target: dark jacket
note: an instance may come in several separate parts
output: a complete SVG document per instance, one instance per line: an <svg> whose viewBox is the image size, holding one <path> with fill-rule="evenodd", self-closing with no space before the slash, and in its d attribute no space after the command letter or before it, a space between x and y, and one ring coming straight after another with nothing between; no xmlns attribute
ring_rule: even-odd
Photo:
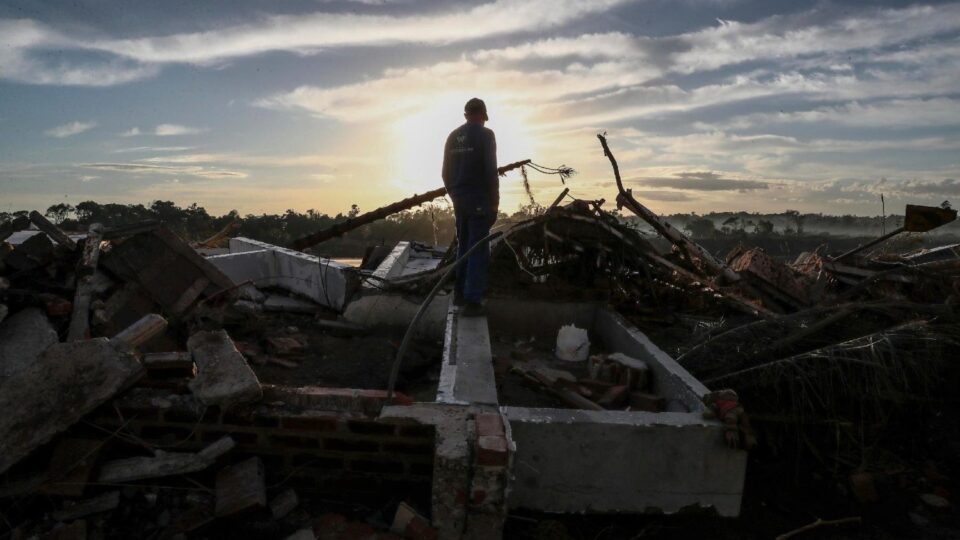
<svg viewBox="0 0 960 540"><path fill-rule="evenodd" d="M497 171L496 144L495 136L493 131L478 124L466 123L450 133L445 143L442 173L444 184L455 204L468 204L474 206L482 206L495 210L499 207L499 177Z"/></svg>

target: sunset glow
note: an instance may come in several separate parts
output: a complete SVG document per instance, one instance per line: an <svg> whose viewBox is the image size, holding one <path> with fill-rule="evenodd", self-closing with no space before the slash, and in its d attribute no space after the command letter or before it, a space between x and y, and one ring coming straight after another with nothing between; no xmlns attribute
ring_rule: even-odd
<svg viewBox="0 0 960 540"><path fill-rule="evenodd" d="M630 189L660 213L743 209L876 214L881 192L889 205L932 204L960 197L960 108L957 73L960 69L960 4L723 1L645 2L626 0L493 0L483 3L337 2L236 3L228 13L189 3L174 11L154 4L125 8L52 2L21 9L15 0L0 6L0 212L84 201L146 203L158 199L201 204L212 211L277 212L312 208L335 215L355 203L367 209L442 185L439 174L443 138L462 121L462 104L473 95L487 100L501 164L528 157L547 166L566 164L581 172L569 184L574 196L612 200L612 176L594 135L606 131ZM504 181L503 206L510 210L528 201L515 178ZM531 177L535 198L548 202L561 188L554 178Z"/></svg>

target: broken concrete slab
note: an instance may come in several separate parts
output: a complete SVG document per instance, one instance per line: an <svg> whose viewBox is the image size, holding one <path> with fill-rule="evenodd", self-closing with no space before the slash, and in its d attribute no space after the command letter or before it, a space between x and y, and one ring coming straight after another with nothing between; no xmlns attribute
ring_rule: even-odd
<svg viewBox="0 0 960 540"><path fill-rule="evenodd" d="M197 367L197 377L189 383L190 391L206 404L224 406L240 403L259 400L262 396L261 386L256 376L225 330L197 332L188 339L187 346Z"/></svg>
<svg viewBox="0 0 960 540"><path fill-rule="evenodd" d="M272 516L276 519L280 519L288 514L299 505L299 499L296 493L293 489L287 489L276 496L271 500L269 504Z"/></svg>
<svg viewBox="0 0 960 540"><path fill-rule="evenodd" d="M8 377L34 363L39 355L50 346L59 341L56 331L43 311L32 307L24 309L9 317L0 324L0 377Z"/></svg>
<svg viewBox="0 0 960 540"><path fill-rule="evenodd" d="M254 507L262 507L267 505L264 467L260 457L253 457L235 465L225 468L218 473L216 481L216 499L215 512L217 516L223 516L232 515Z"/></svg>
<svg viewBox="0 0 960 540"><path fill-rule="evenodd" d="M308 298L321 305L338 310L344 309L353 281L353 268L344 264L247 238L240 237L230 239L230 254L207 257L209 261L238 284L249 280L258 287L277 287Z"/></svg>
<svg viewBox="0 0 960 540"><path fill-rule="evenodd" d="M93 514L105 512L115 509L119 506L120 498L120 491L112 491L102 495L89 499L53 512L52 517L59 521L70 521Z"/></svg>
<svg viewBox="0 0 960 540"><path fill-rule="evenodd" d="M197 453L173 453L158 451L156 456L136 457L117 460L106 463L101 467L98 481L104 483L128 482L146 479L197 472L205 469L212 465L218 458L234 448L235 442L231 437L227 436L218 440Z"/></svg>
<svg viewBox="0 0 960 540"><path fill-rule="evenodd" d="M38 356L37 360L11 376L0 380L0 409L6 412L0 419L0 472L4 471L57 434L76 423L86 414L132 384L146 372L133 354L119 350L105 337L91 340L54 344Z"/></svg>

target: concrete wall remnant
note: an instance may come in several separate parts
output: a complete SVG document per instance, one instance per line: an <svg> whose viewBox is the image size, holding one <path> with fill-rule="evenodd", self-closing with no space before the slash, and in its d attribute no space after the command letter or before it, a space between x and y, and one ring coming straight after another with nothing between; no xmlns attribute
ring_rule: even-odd
<svg viewBox="0 0 960 540"><path fill-rule="evenodd" d="M746 464L746 451L729 449L723 442L723 425L718 421L704 419L705 408L700 399L709 390L618 313L598 304L536 302L499 298L489 301L487 318L461 318L457 309L450 309L438 401L489 407L489 393L497 400L495 378L470 376L471 385L458 385L468 371L475 372L474 357L485 356L487 362L492 362L489 347L491 336L552 338L565 323L589 328L591 341L601 343L606 351L620 353L647 364L658 395L665 401L667 412L565 409L500 406L509 434L511 469L513 476L506 502L510 508L563 513L632 513L655 512L673 513L689 507L713 508L722 516L739 515ZM476 350L480 341L488 344L484 356Z"/></svg>
<svg viewBox="0 0 960 540"><path fill-rule="evenodd" d="M345 307L351 287L353 268L329 259L324 259L297 251L242 237L230 239L230 254L210 256L208 260L238 284L249 280L257 287L278 287L310 299L321 305L340 311Z"/></svg>

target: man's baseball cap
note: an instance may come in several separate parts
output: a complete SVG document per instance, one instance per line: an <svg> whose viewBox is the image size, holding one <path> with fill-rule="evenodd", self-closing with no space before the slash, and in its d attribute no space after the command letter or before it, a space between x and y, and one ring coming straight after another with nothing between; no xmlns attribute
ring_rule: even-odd
<svg viewBox="0 0 960 540"><path fill-rule="evenodd" d="M476 98L472 98L465 104L464 108L464 112L467 114L482 113L485 121L489 120L487 113L486 106L483 100Z"/></svg>

